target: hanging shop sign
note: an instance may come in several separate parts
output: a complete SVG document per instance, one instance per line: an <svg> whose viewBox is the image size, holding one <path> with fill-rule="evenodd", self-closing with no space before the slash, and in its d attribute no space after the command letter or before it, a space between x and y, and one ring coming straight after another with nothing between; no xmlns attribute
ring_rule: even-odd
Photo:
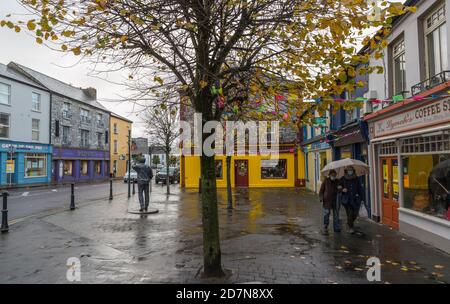
<svg viewBox="0 0 450 304"><path fill-rule="evenodd" d="M397 133L412 129L415 129L434 124L438 124L450 121L450 98L445 98L414 109L403 112L394 116L373 122L373 129L371 129L371 133L376 137Z"/></svg>

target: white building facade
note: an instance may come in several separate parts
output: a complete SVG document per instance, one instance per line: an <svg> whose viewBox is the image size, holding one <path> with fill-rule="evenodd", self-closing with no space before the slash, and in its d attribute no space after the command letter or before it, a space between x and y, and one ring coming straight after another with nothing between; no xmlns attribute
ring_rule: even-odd
<svg viewBox="0 0 450 304"><path fill-rule="evenodd" d="M427 0L425 1L406 1L407 5L417 6L417 12L403 15L394 21L393 30L387 39L389 43L382 59L376 60L372 57L370 64L384 67L384 74L371 74L369 78L367 98L371 100L389 100L386 102L373 104L373 108L367 105L364 119L368 122L370 139L369 152L369 160L372 170L370 175L371 199L373 218L395 229L450 253L450 93L450 70L448 64L450 60L448 49L450 45L450 32L448 28L450 21L450 0L439 1Z"/></svg>

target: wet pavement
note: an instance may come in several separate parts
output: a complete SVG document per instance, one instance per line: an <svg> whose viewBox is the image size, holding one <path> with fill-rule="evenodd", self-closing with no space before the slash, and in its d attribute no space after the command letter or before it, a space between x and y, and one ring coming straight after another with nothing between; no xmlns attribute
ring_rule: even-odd
<svg viewBox="0 0 450 304"><path fill-rule="evenodd" d="M0 283L66 283L67 259L75 256L81 260L81 283L237 283L252 282L275 283L369 283L366 278L366 262L369 257L378 257L381 262L381 283L448 283L450 279L450 256L431 247L367 219L361 218L357 223L357 233L353 235L346 234L345 227L340 234L321 235L321 207L315 194L301 189L243 189L234 191L235 207L231 212L226 209L226 190L219 190L219 207L222 262L229 275L220 279L207 279L202 277L202 233L199 194L194 191L181 191L176 185L172 187L172 194L167 197L164 193L165 187L153 186L150 207L159 209L159 214L137 215L126 212L137 208L137 195L130 200L124 195L116 195L113 201L101 200L84 205L73 211L66 211L29 218L11 226L10 233L0 235ZM341 221L345 219L344 210L341 210Z"/></svg>

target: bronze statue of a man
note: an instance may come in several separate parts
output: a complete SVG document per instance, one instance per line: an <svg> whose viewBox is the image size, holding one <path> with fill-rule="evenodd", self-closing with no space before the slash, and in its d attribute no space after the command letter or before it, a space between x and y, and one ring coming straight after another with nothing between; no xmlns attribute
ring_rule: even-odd
<svg viewBox="0 0 450 304"><path fill-rule="evenodd" d="M145 163L145 158L140 158L137 164L133 166L133 170L137 171L138 192L140 207L139 212L148 211L149 199L149 183L153 177L153 173L151 167ZM145 200L143 199L145 194Z"/></svg>

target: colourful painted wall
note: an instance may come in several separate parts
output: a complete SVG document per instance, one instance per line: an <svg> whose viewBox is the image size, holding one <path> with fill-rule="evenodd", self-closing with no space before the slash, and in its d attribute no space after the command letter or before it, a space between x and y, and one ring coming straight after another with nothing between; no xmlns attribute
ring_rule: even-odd
<svg viewBox="0 0 450 304"><path fill-rule="evenodd" d="M295 187L295 168L294 153L279 153L279 159L287 159L287 179L261 179L261 160L270 159L269 157L263 157L259 155L243 156L233 156L231 166L231 183L233 187L235 183L234 174L234 160L248 160L249 187ZM187 188L197 188L198 186L200 174L200 158L197 156L182 156L181 174L181 178L184 178L184 186ZM216 156L216 160L222 160L222 178L217 180L217 187L226 187L226 156ZM304 164L303 153L299 152L301 156L299 154L298 173L300 179L304 179Z"/></svg>
<svg viewBox="0 0 450 304"><path fill-rule="evenodd" d="M125 176L127 168L128 152L128 130L130 130L132 126L131 122L112 115L110 117L110 141L109 139L110 147L110 172L113 173L114 171L114 164L116 160L116 177L121 177ZM115 153L114 148L114 143L117 139L117 153ZM117 124L117 132L115 132L114 128L114 124Z"/></svg>

